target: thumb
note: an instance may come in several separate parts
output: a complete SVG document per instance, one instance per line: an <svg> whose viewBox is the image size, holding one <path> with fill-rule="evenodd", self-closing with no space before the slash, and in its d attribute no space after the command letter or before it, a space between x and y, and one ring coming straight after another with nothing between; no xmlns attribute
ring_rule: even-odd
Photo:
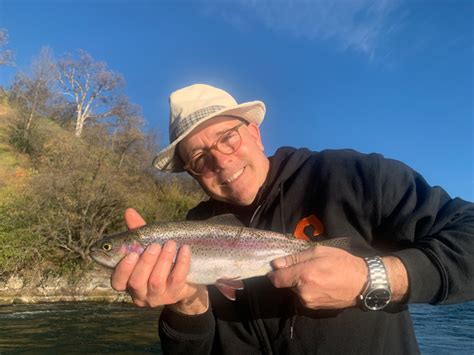
<svg viewBox="0 0 474 355"><path fill-rule="evenodd" d="M130 229L138 228L143 226L147 224L146 223L145 221L134 208L127 208L124 215L126 226Z"/></svg>
<svg viewBox="0 0 474 355"><path fill-rule="evenodd" d="M277 258L272 260L271 264L275 269L279 269L284 268L312 259L316 256L315 253L317 247L313 247L303 251Z"/></svg>

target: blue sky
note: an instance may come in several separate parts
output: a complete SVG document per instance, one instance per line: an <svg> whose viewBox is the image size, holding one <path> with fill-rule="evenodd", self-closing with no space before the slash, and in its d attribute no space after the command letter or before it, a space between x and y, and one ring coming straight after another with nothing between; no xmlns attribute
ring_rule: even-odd
<svg viewBox="0 0 474 355"><path fill-rule="evenodd" d="M168 96L171 91L198 82L211 84L229 91L240 102L261 99L267 104L267 115L261 129L266 150L271 155L280 145L305 146L315 150L331 148L352 148L366 153L375 152L403 161L424 175L430 184L443 186L451 195L474 201L474 172L473 47L474 2L470 0L319 0L148 1L140 0L52 1L0 0L0 28L7 28L10 36L9 48L16 52L17 68L0 67L0 85L9 86L16 70L25 70L43 45L51 47L57 56L80 49L86 50L97 60L105 61L112 70L122 73L127 83L126 92L133 102L141 106L150 128L156 128L161 132L162 144L168 144Z"/></svg>

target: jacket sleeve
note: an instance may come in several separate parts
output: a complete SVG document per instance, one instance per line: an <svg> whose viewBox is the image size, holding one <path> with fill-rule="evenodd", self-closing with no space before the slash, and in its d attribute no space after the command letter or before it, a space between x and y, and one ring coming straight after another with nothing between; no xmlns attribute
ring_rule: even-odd
<svg viewBox="0 0 474 355"><path fill-rule="evenodd" d="M195 315L186 315L178 313L168 307L164 307L161 313L158 327L161 345L164 354L211 354L215 330L215 320L210 306L206 313Z"/></svg>
<svg viewBox="0 0 474 355"><path fill-rule="evenodd" d="M451 198L441 187L431 187L422 176L404 164L394 160L384 159L379 156L379 190L378 194L379 227L378 236L395 242L404 249L398 248L393 254L401 259L407 270L409 279L409 303L420 303L445 304L456 303L474 299L474 204L458 198Z"/></svg>

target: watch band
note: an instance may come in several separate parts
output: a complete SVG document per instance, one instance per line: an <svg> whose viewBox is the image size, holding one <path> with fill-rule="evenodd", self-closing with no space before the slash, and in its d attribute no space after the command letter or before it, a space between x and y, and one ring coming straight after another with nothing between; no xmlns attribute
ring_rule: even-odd
<svg viewBox="0 0 474 355"><path fill-rule="evenodd" d="M381 257L377 256L370 257L366 257L364 258L368 266L369 272L369 288L390 288L389 285L386 269Z"/></svg>
<svg viewBox="0 0 474 355"><path fill-rule="evenodd" d="M386 269L381 257L377 256L373 256L371 257L365 257L364 259L368 267L368 271L367 284L364 290L360 296L362 306L365 310L374 311L380 310L386 307L389 303L391 299L391 292Z"/></svg>

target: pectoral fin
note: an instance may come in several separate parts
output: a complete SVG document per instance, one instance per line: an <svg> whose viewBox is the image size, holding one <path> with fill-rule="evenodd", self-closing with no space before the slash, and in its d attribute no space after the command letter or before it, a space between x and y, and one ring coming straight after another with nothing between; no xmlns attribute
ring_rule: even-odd
<svg viewBox="0 0 474 355"><path fill-rule="evenodd" d="M235 277L237 278L221 278L217 280L216 279L215 285L218 290L227 298L232 301L236 301L236 290L240 290L244 289L244 285L240 277Z"/></svg>

